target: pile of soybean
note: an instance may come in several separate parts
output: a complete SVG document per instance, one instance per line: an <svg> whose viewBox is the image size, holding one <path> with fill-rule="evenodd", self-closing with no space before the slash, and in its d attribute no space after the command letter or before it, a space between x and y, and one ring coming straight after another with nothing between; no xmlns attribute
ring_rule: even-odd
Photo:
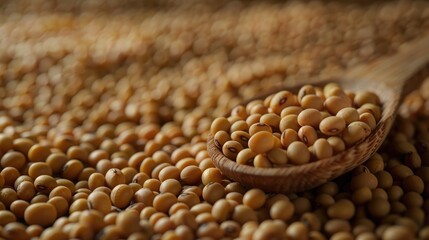
<svg viewBox="0 0 429 240"><path fill-rule="evenodd" d="M333 156L362 141L374 130L381 117L381 103L379 97L374 93L369 91L351 92L346 92L336 83L328 83L323 88L310 85L306 85L300 88L297 94L284 90L270 95L264 99L253 100L246 105L235 106L228 117L219 117L214 120L210 130L216 146L228 158L240 164L253 166L259 168L284 167L294 165L301 165Z"/></svg>
<svg viewBox="0 0 429 240"><path fill-rule="evenodd" d="M414 239L429 239L429 158L428 81L408 98L392 131L380 150L363 165L343 176L310 191L284 194L265 193L258 189L247 189L223 176L213 165L206 149L206 142L213 120L230 112L233 107L278 85L302 79L338 77L346 69L395 52L403 45L426 33L429 25L429 1L317 1L229 1L191 0L187 1L109 0L48 1L44 0L16 0L0 2L0 237L6 239L236 239Z"/></svg>

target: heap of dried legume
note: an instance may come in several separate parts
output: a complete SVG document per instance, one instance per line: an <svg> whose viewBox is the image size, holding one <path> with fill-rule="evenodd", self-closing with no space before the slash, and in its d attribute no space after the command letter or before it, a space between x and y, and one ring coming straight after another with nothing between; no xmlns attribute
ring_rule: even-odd
<svg viewBox="0 0 429 240"><path fill-rule="evenodd" d="M223 153L228 158L240 164L248 165L260 168L281 167L292 165L302 165L317 160L328 158L365 139L375 128L381 116L380 98L375 94L368 91L356 92L346 92L335 83L329 83L322 88L309 85L302 86L297 94L287 91L281 91L271 95L262 100L255 100L250 102L245 106L240 105L232 109L229 118L222 117L216 118L211 125L211 131L215 144Z"/></svg>
<svg viewBox="0 0 429 240"><path fill-rule="evenodd" d="M8 239L220 239L268 239L272 238L307 239L428 239L429 188L428 165L429 128L427 116L428 82L404 106L411 117L398 119L384 147L366 163L354 171L311 191L289 194L269 194L256 189L245 189L239 184L226 179L213 165L207 153L206 140L213 119L224 115L239 103L274 87L281 82L311 77L326 78L340 75L346 68L362 64L394 52L403 45L425 33L429 24L429 2L425 1L253 1L84 0L69 1L16 0L0 2L0 237Z"/></svg>

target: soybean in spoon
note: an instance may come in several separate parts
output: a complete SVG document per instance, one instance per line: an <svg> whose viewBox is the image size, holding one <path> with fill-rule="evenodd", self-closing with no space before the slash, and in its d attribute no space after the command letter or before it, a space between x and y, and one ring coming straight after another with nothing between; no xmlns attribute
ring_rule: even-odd
<svg viewBox="0 0 429 240"><path fill-rule="evenodd" d="M293 192L307 190L318 186L349 171L367 160L380 146L386 137L396 116L398 108L404 96L420 84L423 79L428 76L429 46L429 37L425 37L413 42L399 50L395 55L380 59L372 64L356 67L347 71L344 75L334 79L321 82L305 81L295 85L286 85L258 98L263 99L275 92L286 90L295 94L303 86L310 83L316 86L323 86L333 82L347 91L355 92L362 91L368 91L373 92L379 97L382 108L380 118L376 126L365 139L330 157L306 163L301 165L287 166L280 168L257 168L237 163L224 155L216 145L211 134L208 140L208 151L214 164L228 177L249 187L257 187L269 192Z"/></svg>

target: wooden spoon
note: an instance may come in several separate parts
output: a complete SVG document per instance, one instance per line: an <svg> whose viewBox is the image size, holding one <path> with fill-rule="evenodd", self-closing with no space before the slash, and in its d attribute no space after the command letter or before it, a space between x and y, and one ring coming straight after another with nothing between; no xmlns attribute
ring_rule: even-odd
<svg viewBox="0 0 429 240"><path fill-rule="evenodd" d="M209 154L214 164L227 177L242 184L247 187L256 187L269 192L293 192L304 191L316 187L333 179L351 170L366 161L370 156L376 152L386 137L396 116L398 108L404 96L419 85L429 74L429 35L411 43L404 49L400 49L395 55L381 59L369 65L357 67L347 71L344 75L332 80L315 83L310 83L314 85L323 85L329 82L336 82L344 89L353 91L368 90L374 92L379 96L382 103L382 116L376 127L366 139L338 154L328 158L302 165L279 168L257 168L250 166L238 164L234 161L227 158L214 144L213 136L209 135L207 145ZM285 89L296 93L301 86L310 82L308 81L293 85L285 86L258 98L264 98L270 94Z"/></svg>

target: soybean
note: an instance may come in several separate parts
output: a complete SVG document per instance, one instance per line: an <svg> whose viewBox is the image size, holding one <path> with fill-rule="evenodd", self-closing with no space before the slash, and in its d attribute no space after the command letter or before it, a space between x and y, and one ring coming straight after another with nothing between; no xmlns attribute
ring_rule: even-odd
<svg viewBox="0 0 429 240"><path fill-rule="evenodd" d="M35 203L33 204L32 204L26 209L24 214L25 222L30 225L35 224L39 225L43 227L47 227L53 224L57 217L57 211L54 206L48 203Z"/></svg>

